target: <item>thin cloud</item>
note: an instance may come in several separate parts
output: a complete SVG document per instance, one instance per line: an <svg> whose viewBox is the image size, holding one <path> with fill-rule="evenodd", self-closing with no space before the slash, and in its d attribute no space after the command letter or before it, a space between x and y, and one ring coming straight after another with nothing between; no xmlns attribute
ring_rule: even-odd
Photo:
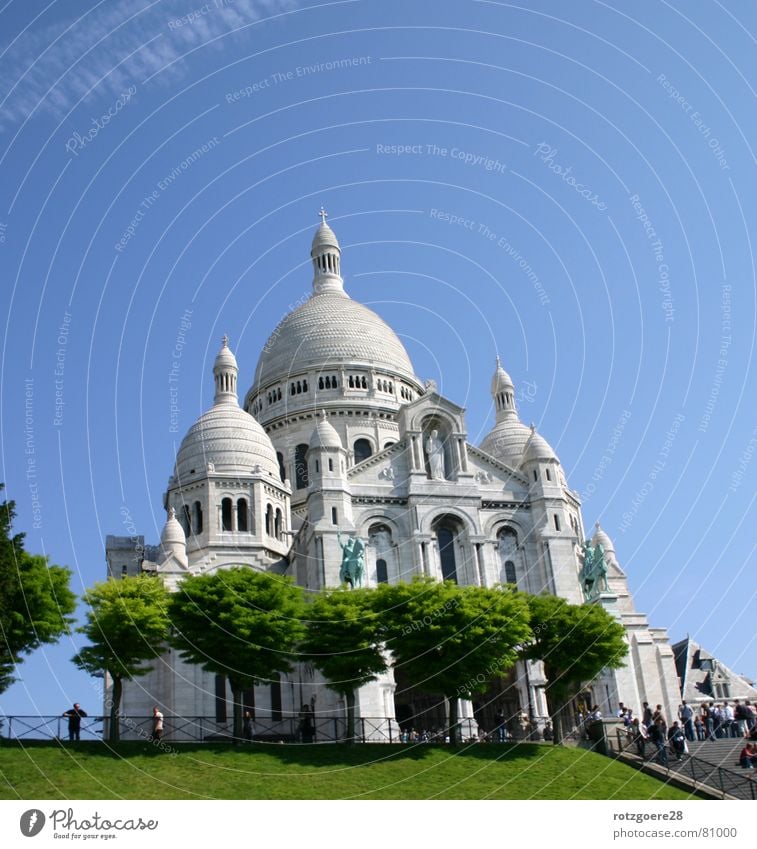
<svg viewBox="0 0 757 849"><path fill-rule="evenodd" d="M108 0L92 4L90 11L49 22L44 15L33 27L7 40L0 49L0 130L8 130L26 121L30 116L47 115L60 119L84 96L100 101L116 97L129 87L166 68L154 81L161 83L174 83L188 72L187 63L181 57L194 48L252 22L294 8L294 0L183 0L179 2L161 2L157 0ZM211 49L220 50L225 40L218 40Z"/></svg>

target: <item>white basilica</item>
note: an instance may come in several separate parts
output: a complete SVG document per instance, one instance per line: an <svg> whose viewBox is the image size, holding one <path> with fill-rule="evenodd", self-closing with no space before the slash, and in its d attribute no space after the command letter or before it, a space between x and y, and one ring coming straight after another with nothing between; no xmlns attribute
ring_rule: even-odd
<svg viewBox="0 0 757 849"><path fill-rule="evenodd" d="M464 409L438 393L435 383L418 379L403 344L378 314L350 298L343 285L339 242L324 218L312 241L312 296L281 320L261 352L251 385L239 406L237 362L225 339L213 366L215 402L189 430L180 447L164 498L168 518L158 546L145 546L143 538L108 536L105 549L111 577L152 570L172 588L187 574L209 572L240 564L289 576L309 591L338 585L342 554L337 535L355 533L366 543L365 586L408 580L416 575L486 586L507 582L531 593L551 592L577 604L584 600L579 547L585 537L579 497L569 487L559 460L546 440L519 419L512 380L498 360L491 384L497 423L478 447L468 443ZM604 605L625 627L630 648L625 667L595 680L586 696L609 714L621 701L639 710L643 702L662 705L667 717L675 717L680 695L674 659L665 628L652 628L644 614L637 612L611 539L597 525L591 544L604 546L608 585L594 602ZM223 730L232 714L226 683L167 652L151 673L124 686L123 715L148 716L157 702L168 717L204 717ZM260 684L245 695L245 708L253 712L259 733L286 733L305 703L312 707L319 730L344 714L345 704L305 665L282 679ZM417 691L391 672L358 693L358 714L373 727L434 728L444 726L444 700ZM519 663L508 678L493 682L490 691L472 703L462 701L459 714L489 731L500 708L513 723L522 710L537 728L547 719L541 664Z"/></svg>

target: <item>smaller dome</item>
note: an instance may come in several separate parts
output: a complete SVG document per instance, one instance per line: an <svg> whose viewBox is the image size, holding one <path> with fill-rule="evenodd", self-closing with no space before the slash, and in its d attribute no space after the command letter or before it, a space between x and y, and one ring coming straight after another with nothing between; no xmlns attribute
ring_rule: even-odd
<svg viewBox="0 0 757 849"><path fill-rule="evenodd" d="M492 430L484 439L481 444L481 449L506 465L516 468L520 465L524 450L531 433L530 429L513 414L499 421Z"/></svg>
<svg viewBox="0 0 757 849"><path fill-rule="evenodd" d="M550 444L537 432L532 424L531 432L531 436L525 450L524 458L524 462L539 460L552 460L557 461L558 459Z"/></svg>
<svg viewBox="0 0 757 849"><path fill-rule="evenodd" d="M343 448L342 442L337 431L329 422L325 411L322 411L320 419L311 437L309 445L310 449L321 448Z"/></svg>
<svg viewBox="0 0 757 849"><path fill-rule="evenodd" d="M324 247L336 248L338 251L340 248L337 238L334 232L324 220L317 229L314 235L311 248L312 253Z"/></svg>
<svg viewBox="0 0 757 849"><path fill-rule="evenodd" d="M601 544L605 552L614 552L614 545L608 534L601 528L598 521L595 525L595 531L591 541L592 547Z"/></svg>
<svg viewBox="0 0 757 849"><path fill-rule="evenodd" d="M491 387L491 391L494 396L498 393L507 389L514 389L514 385L509 375L504 369L501 364L499 356L496 357L496 368L492 380Z"/></svg>
<svg viewBox="0 0 757 849"><path fill-rule="evenodd" d="M172 505L169 511L169 514L161 535L161 546L167 549L172 549L175 545L186 546L186 539L184 531L181 525L176 518L176 512Z"/></svg>
<svg viewBox="0 0 757 849"><path fill-rule="evenodd" d="M214 364L213 370L216 372L221 370L234 369L238 370L238 365L235 357L228 345L228 336L224 335L222 342L222 346L217 355Z"/></svg>
<svg viewBox="0 0 757 849"><path fill-rule="evenodd" d="M280 480L279 465L272 442L263 429L253 417L234 404L217 404L201 416L186 434L177 454L175 477L181 482L212 465L215 472L242 474L249 474L259 465L263 472Z"/></svg>

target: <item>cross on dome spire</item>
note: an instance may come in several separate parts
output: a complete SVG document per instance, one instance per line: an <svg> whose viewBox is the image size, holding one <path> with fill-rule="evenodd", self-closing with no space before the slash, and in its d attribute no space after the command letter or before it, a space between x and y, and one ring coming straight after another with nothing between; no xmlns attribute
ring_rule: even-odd
<svg viewBox="0 0 757 849"><path fill-rule="evenodd" d="M326 218L328 217L328 213L327 213L322 205L318 214L321 218L322 224L326 225Z"/></svg>

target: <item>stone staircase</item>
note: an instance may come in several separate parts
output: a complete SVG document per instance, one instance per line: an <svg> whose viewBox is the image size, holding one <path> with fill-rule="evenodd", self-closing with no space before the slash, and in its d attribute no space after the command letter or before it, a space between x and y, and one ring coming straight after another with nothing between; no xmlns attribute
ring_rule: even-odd
<svg viewBox="0 0 757 849"><path fill-rule="evenodd" d="M717 738L711 741L688 742L689 754L695 757L706 761L714 765L729 769L741 769L738 761L739 755L745 744L744 738ZM751 771L744 770L746 775Z"/></svg>
<svg viewBox="0 0 757 849"><path fill-rule="evenodd" d="M757 800L757 769L742 769L738 763L738 758L745 742L743 738L724 738L700 742L687 742L689 751L679 762L673 753L668 750L668 767L657 765L653 747L648 744L644 763L637 757L635 746L626 742L623 734L619 735L620 757L651 775L667 782L679 776L689 787L714 791L712 798L730 798L750 800Z"/></svg>
<svg viewBox="0 0 757 849"><path fill-rule="evenodd" d="M753 800L757 799L757 770L740 768L738 757L745 743L744 739L726 738L717 739L710 741L688 742L689 754L683 756L682 761L677 761L674 756L669 755L669 772L684 776L694 781L705 784L726 794L732 798Z"/></svg>

